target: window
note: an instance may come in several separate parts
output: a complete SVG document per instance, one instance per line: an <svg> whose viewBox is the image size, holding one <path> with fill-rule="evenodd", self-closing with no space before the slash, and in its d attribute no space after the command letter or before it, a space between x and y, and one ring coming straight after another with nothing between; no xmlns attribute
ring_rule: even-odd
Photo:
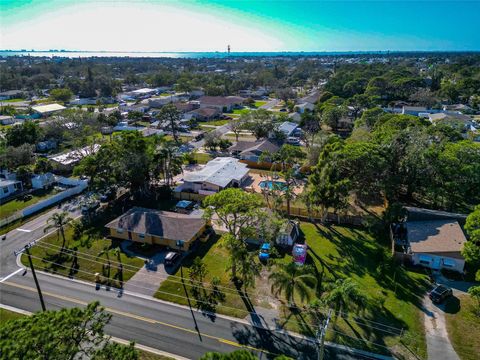
<svg viewBox="0 0 480 360"><path fill-rule="evenodd" d="M124 231L122 228L117 228L117 233L122 234Z"/></svg>
<svg viewBox="0 0 480 360"><path fill-rule="evenodd" d="M5 192L5 194L9 192L9 191L8 187L3 187L5 188L2 188L4 194Z"/></svg>
<svg viewBox="0 0 480 360"><path fill-rule="evenodd" d="M145 238L145 234L140 233L139 235L138 233L139 238L144 239Z"/></svg>

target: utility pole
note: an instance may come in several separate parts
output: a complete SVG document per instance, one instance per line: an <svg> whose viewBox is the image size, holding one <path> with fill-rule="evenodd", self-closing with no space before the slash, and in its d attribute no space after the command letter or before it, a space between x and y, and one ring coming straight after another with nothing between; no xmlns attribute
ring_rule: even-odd
<svg viewBox="0 0 480 360"><path fill-rule="evenodd" d="M27 255L29 263L32 273L37 290L39 297L42 309L42 311L46 311L46 309L43 297L38 280L37 278L29 249L33 244L34 243L30 243L30 244L25 245L24 249L23 249L19 251L14 251L15 256L17 256L25 251Z"/></svg>
<svg viewBox="0 0 480 360"><path fill-rule="evenodd" d="M318 349L317 354L318 355L317 359L319 360L323 360L324 358L324 344L327 330L329 322L331 317L332 311L330 308L327 315L327 319L323 321L322 327L317 330L317 335L316 333Z"/></svg>

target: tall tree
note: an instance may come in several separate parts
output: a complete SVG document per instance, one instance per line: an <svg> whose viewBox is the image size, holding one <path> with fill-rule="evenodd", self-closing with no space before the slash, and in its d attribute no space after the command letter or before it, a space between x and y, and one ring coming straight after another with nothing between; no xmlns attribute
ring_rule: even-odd
<svg viewBox="0 0 480 360"><path fill-rule="evenodd" d="M178 130L179 122L181 118L181 114L179 110L175 106L172 102L162 107L159 114L158 113L158 118L159 122L164 124L168 124L173 137L176 143L179 143Z"/></svg>
<svg viewBox="0 0 480 360"><path fill-rule="evenodd" d="M128 346L110 343L104 331L104 327L110 322L111 315L105 312L98 302L93 302L83 309L77 308L67 308L56 311L46 311L4 323L0 328L0 336L2 340L0 346L0 352L4 358L17 359L61 359L70 360L82 358L87 358L103 360L111 359L122 360L138 360L138 354L132 343Z"/></svg>
<svg viewBox="0 0 480 360"><path fill-rule="evenodd" d="M270 273L269 279L272 283L271 288L272 292L276 295L283 294L290 304L295 304L297 296L302 302L310 299L316 285L317 280L313 273L312 267L308 265L300 267L293 263L286 264L279 264L275 272Z"/></svg>
<svg viewBox="0 0 480 360"><path fill-rule="evenodd" d="M65 226L73 219L69 216L68 212L62 211L64 212L57 212L51 215L47 221L47 226L44 230L44 232L48 232L51 228L56 228L58 233L62 237L62 241L61 252L64 252L66 242L65 231Z"/></svg>

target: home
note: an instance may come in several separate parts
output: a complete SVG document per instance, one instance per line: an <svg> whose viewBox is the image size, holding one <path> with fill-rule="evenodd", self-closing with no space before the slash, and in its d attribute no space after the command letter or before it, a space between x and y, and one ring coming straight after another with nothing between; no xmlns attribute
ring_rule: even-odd
<svg viewBox="0 0 480 360"><path fill-rule="evenodd" d="M69 101L70 106L71 105L95 105L97 101L95 98L76 98Z"/></svg>
<svg viewBox="0 0 480 360"><path fill-rule="evenodd" d="M165 95L167 96L162 96L149 99L148 102L148 106L154 108L160 108L170 103L175 103L180 101L179 97L175 95Z"/></svg>
<svg viewBox="0 0 480 360"><path fill-rule="evenodd" d="M174 104L178 111L179 111L182 113L186 113L191 111L199 107L199 103L197 106L194 102L176 102Z"/></svg>
<svg viewBox="0 0 480 360"><path fill-rule="evenodd" d="M297 128L298 128L298 124L291 122L286 121L279 125L278 130L284 133L286 138L294 136L298 133Z"/></svg>
<svg viewBox="0 0 480 360"><path fill-rule="evenodd" d="M22 98L24 94L23 91L19 90L7 90L9 91L1 92L0 93L0 100L7 100L19 98Z"/></svg>
<svg viewBox="0 0 480 360"><path fill-rule="evenodd" d="M4 115L0 115L0 124L3 125L10 125L15 123L15 120L13 116Z"/></svg>
<svg viewBox="0 0 480 360"><path fill-rule="evenodd" d="M175 189L176 192L185 191L208 195L219 191L228 187L241 187L249 177L249 170L246 164L242 163L237 159L230 157L218 157L208 162L201 170L185 173L184 179L184 183Z"/></svg>
<svg viewBox="0 0 480 360"><path fill-rule="evenodd" d="M288 114L288 120L292 122L299 123L301 122L302 117L300 113L296 112L291 112L293 113Z"/></svg>
<svg viewBox="0 0 480 360"><path fill-rule="evenodd" d="M311 103L305 102L304 103L300 103L295 106L295 110L299 113L301 114L305 112L306 111L312 111L315 109L315 105Z"/></svg>
<svg viewBox="0 0 480 360"><path fill-rule="evenodd" d="M299 99L298 103L300 104L303 103L307 103L313 105L319 100L321 95L319 91L317 90L315 90L311 92L306 96L300 99Z"/></svg>
<svg viewBox="0 0 480 360"><path fill-rule="evenodd" d="M135 207L106 225L105 226L109 231L111 237L121 239L129 240L140 243L153 244L165 246L169 248L184 251L188 251L194 242L203 234L207 227L207 223L203 216L203 212L197 211L188 214Z"/></svg>
<svg viewBox="0 0 480 360"><path fill-rule="evenodd" d="M219 116L223 113L218 108L214 107L206 107L202 108L196 109L187 112L186 116L191 115L191 119L192 117L198 121L210 121L219 118Z"/></svg>
<svg viewBox="0 0 480 360"><path fill-rule="evenodd" d="M44 189L49 187L55 184L56 180L55 176L51 173L44 173L46 174L33 175L31 179L32 188L35 189Z"/></svg>
<svg viewBox="0 0 480 360"><path fill-rule="evenodd" d="M203 96L199 98L200 106L201 108L208 107L218 108L217 109L223 112L229 112L236 108L241 107L245 99L241 97L233 96L229 96L225 97L221 96Z"/></svg>
<svg viewBox="0 0 480 360"><path fill-rule="evenodd" d="M100 144L94 144L93 146L89 146L51 157L49 159L54 162L58 170L63 171L71 171L75 165L79 163L84 157L91 155L97 152L100 148Z"/></svg>
<svg viewBox="0 0 480 360"><path fill-rule="evenodd" d="M45 117L50 115L54 113L62 111L66 109L66 107L56 103L51 103L53 104L41 105L33 106L32 109L35 112Z"/></svg>
<svg viewBox="0 0 480 360"><path fill-rule="evenodd" d="M156 89L148 88L140 88L142 89L138 89L128 92L130 93L126 94L135 99L144 98L155 95L157 92L157 90Z"/></svg>
<svg viewBox="0 0 480 360"><path fill-rule="evenodd" d="M452 105L445 105L442 107L444 111L458 111L463 113L467 113L473 111L473 109L469 106L465 104L454 104Z"/></svg>
<svg viewBox="0 0 480 360"><path fill-rule="evenodd" d="M42 141L37 143L36 146L36 150L39 152L45 152L49 150L55 149L57 146L57 142L54 140L45 140L47 141Z"/></svg>
<svg viewBox="0 0 480 360"><path fill-rule="evenodd" d="M461 272L464 270L465 261L461 253L463 247L467 240L460 223L464 223L466 216L461 214L456 214L417 208L407 208L407 214L406 221L392 226L391 233L393 250L396 257L408 262L434 270L446 269Z"/></svg>
<svg viewBox="0 0 480 360"><path fill-rule="evenodd" d="M21 192L23 189L22 182L17 180L10 180L0 179L0 199L3 199L11 196L18 192Z"/></svg>
<svg viewBox="0 0 480 360"><path fill-rule="evenodd" d="M258 140L254 142L244 141L239 141L228 149L231 155L245 161L258 162L262 154L266 153L271 154L275 153L279 150L280 146L273 142L267 139L262 140ZM268 163L267 159L263 159Z"/></svg>

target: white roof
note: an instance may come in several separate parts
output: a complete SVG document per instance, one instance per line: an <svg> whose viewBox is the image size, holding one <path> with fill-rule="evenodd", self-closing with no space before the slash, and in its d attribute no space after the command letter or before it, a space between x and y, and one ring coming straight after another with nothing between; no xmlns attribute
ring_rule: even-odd
<svg viewBox="0 0 480 360"><path fill-rule="evenodd" d="M6 186L14 184L21 183L21 181L15 180L10 180L0 179L0 186Z"/></svg>
<svg viewBox="0 0 480 360"><path fill-rule="evenodd" d="M281 124L278 129L279 130L283 132L288 136L299 126L295 123L286 121Z"/></svg>
<svg viewBox="0 0 480 360"><path fill-rule="evenodd" d="M131 92L137 94L148 94L153 92L157 92L156 91L155 89L147 88L140 88L142 89L138 89Z"/></svg>
<svg viewBox="0 0 480 360"><path fill-rule="evenodd" d="M55 156L55 157L50 158L50 159L63 165L69 165L69 164L77 162L85 157L94 153L100 148L100 144L96 144L92 147L88 146L83 148L77 149L70 152Z"/></svg>
<svg viewBox="0 0 480 360"><path fill-rule="evenodd" d="M208 162L204 168L199 171L188 173L184 176L184 181L189 182L204 182L223 187L227 186L232 180L240 181L249 171L246 164L239 162L239 160L231 157L219 157Z"/></svg>
<svg viewBox="0 0 480 360"><path fill-rule="evenodd" d="M51 112L58 111L66 109L67 108L59 104L53 103L54 104L32 106L32 109L37 112L42 114Z"/></svg>

